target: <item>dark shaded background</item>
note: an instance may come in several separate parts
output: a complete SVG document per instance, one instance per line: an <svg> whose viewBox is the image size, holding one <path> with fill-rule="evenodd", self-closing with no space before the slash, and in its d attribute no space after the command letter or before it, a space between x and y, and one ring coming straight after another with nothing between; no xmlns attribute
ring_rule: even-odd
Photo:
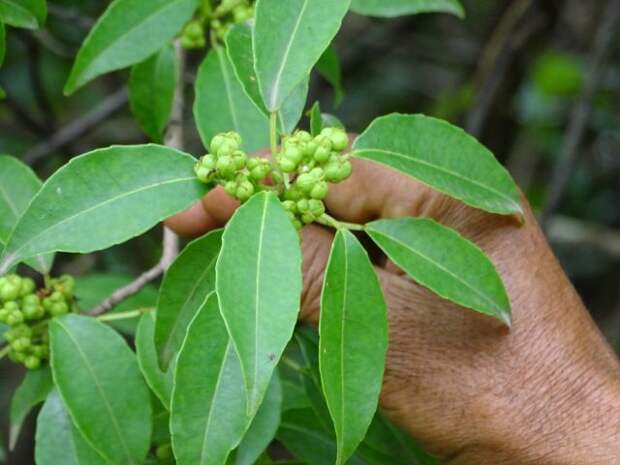
<svg viewBox="0 0 620 465"><path fill-rule="evenodd" d="M565 268L608 340L620 351L620 38L617 19L620 1L542 0L463 0L468 14L465 22L449 15L424 15L387 20L372 19L350 14L335 44L342 61L345 97L341 105L335 108L332 88L316 75L312 81L310 102L319 99L323 109L338 116L351 131L360 132L376 116L395 111L407 113L421 112L445 118L468 129L490 148L514 175L536 209L544 216L546 231ZM0 152L22 157L44 178L75 155L112 144L140 143L146 140L129 113L124 87L129 73L123 71L98 79L67 99L61 90L82 39L108 2L58 0L51 2L47 28L36 32L8 28L7 60L0 70L0 85L7 91L8 99L0 103ZM161 232L158 228L147 235L111 250L87 256L62 256L54 271L81 274L104 271L134 275L158 262ZM24 373L5 361L0 363L0 421L2 444L6 444L10 395ZM193 125L191 110L191 85L187 85L186 150L198 156L204 152ZM25 465L32 463L32 427L25 430L11 463ZM203 52L190 52L186 81L191 83ZM0 447L0 464L5 460Z"/></svg>

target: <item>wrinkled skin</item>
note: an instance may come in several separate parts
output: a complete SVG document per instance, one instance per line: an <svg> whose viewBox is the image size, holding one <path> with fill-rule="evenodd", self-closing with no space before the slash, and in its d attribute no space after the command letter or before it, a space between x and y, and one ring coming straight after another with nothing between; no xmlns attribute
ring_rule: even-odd
<svg viewBox="0 0 620 465"><path fill-rule="evenodd" d="M408 216L429 217L455 229L481 247L497 267L505 283L513 310L513 325L511 331L496 320L449 303L411 281L391 263L377 268L389 308L390 343L380 404L393 420L449 465L501 465L506 464L591 465L620 463L620 364L600 334L551 251L524 199L525 222L522 226L517 218L487 214L466 206L393 171L365 161L354 160L354 176L340 185L332 186L326 204L330 214L343 221L362 223L375 219ZM318 318L322 278L334 232L312 224L303 229L304 273L301 319L316 322ZM189 210L168 220L167 225L181 234L191 237L224 225L238 204L218 188Z"/></svg>

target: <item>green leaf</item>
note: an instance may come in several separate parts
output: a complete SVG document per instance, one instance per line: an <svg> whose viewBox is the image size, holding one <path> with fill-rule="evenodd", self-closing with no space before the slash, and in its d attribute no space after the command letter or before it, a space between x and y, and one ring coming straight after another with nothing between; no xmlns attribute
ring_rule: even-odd
<svg viewBox="0 0 620 465"><path fill-rule="evenodd" d="M184 341L187 329L194 316L202 306L206 297L215 289L215 266L221 245L222 231L218 229L190 243L181 253L166 273L160 291L155 329L155 342L161 367L167 369L171 361L175 357Z"/></svg>
<svg viewBox="0 0 620 465"><path fill-rule="evenodd" d="M409 175L430 186L471 206L499 214L522 214L518 191L508 172L494 157L492 153L471 136L460 129L444 121L422 115L409 115L393 114L376 119L363 134L359 136L353 145L354 156L370 160L390 167Z"/></svg>
<svg viewBox="0 0 620 465"><path fill-rule="evenodd" d="M30 168L15 157L0 154L0 247L6 243L14 227L32 199L41 188L42 183L36 175ZM31 267L42 274L48 273L52 267L54 254L36 257L26 262Z"/></svg>
<svg viewBox="0 0 620 465"><path fill-rule="evenodd" d="M326 270L321 300L319 352L320 372L324 395L334 424L338 447L336 465L345 463L362 441L376 411L383 377L388 341L387 318L386 307L378 279L365 250L352 233L341 229L336 235Z"/></svg>
<svg viewBox="0 0 620 465"><path fill-rule="evenodd" d="M346 129L344 124L335 116L331 114L327 113L321 113L323 127L336 127L342 129Z"/></svg>
<svg viewBox="0 0 620 465"><path fill-rule="evenodd" d="M128 275L108 273L93 273L76 277L75 297L81 310L86 311L90 310L99 304L108 297L116 290L132 282L135 278ZM114 307L108 314L119 313L143 308L154 307L156 306L158 294L157 289L152 285L146 285L137 293L126 299ZM121 332L131 336L135 334L139 318L133 319L125 319L105 322L110 326Z"/></svg>
<svg viewBox="0 0 620 465"><path fill-rule="evenodd" d="M4 100L2 99L6 98L6 94L4 90L0 87L0 100Z"/></svg>
<svg viewBox="0 0 620 465"><path fill-rule="evenodd" d="M493 264L477 246L461 236L455 231L429 219L413 218L402 218L394 220L379 220L366 225L366 230L373 240L394 263L420 284L428 288L440 296L463 306L497 318L509 326L511 321L510 303L503 284Z"/></svg>
<svg viewBox="0 0 620 465"><path fill-rule="evenodd" d="M329 45L339 29L350 4L350 0L289 0L285 2L278 0L258 0L256 7L256 15L253 42L256 72L258 81L266 108L271 112L279 110L286 99L297 85L308 77L312 68Z"/></svg>
<svg viewBox="0 0 620 465"><path fill-rule="evenodd" d="M253 197L236 211L225 230L222 241L222 249L216 267L216 287L220 302L221 312L241 362L248 399L248 412L253 415L260 405L274 370L292 334L298 316L301 287L301 257L299 237L280 201L273 193L262 192Z"/></svg>
<svg viewBox="0 0 620 465"><path fill-rule="evenodd" d="M52 369L54 380L65 405L78 429L95 449L113 464L136 465L142 464L149 449L152 424L149 392L138 367L135 356L121 336L112 329L93 318L74 315L68 315L51 321L49 326Z"/></svg>
<svg viewBox="0 0 620 465"><path fill-rule="evenodd" d="M147 383L153 392L161 401L166 408L170 408L170 402L173 383L173 366L165 372L160 369L158 362L158 357L154 342L155 328L155 316L154 312L150 312L142 316L136 334L136 348L138 363L141 371Z"/></svg>
<svg viewBox="0 0 620 465"><path fill-rule="evenodd" d="M167 147L153 145L115 146L94 151L73 159L57 171L44 185L32 201L15 227L0 260L0 275L13 264L36 255L57 251L83 253L100 250L125 241L144 232L162 220L189 207L207 193L208 188L196 179L193 170L195 159L189 155Z"/></svg>
<svg viewBox="0 0 620 465"><path fill-rule="evenodd" d="M64 90L66 94L70 94L83 85L98 76L111 71L120 69L141 62L167 44L191 17L199 4L199 0L114 0L97 22L88 35L79 51Z"/></svg>
<svg viewBox="0 0 620 465"><path fill-rule="evenodd" d="M269 138L268 119L252 102L235 76L234 71L223 47L217 47L209 52L199 68L195 84L195 90L194 115L200 136L205 147L209 147L210 141L216 134L233 130L239 133L243 140L243 148L249 153L265 147L269 144Z"/></svg>
<svg viewBox="0 0 620 465"><path fill-rule="evenodd" d="M333 45L330 45L325 51L317 63L316 66L317 71L331 84L334 89L335 95L335 104L339 105L342 100L344 94L342 84L342 74L340 62Z"/></svg>
<svg viewBox="0 0 620 465"><path fill-rule="evenodd" d="M44 367L36 370L29 370L21 384L17 389L12 397L10 409L10 420L11 426L9 434L9 448L13 449L15 446L24 421L28 413L38 404L44 401L53 387L53 381L49 367Z"/></svg>
<svg viewBox="0 0 620 465"><path fill-rule="evenodd" d="M171 114L174 99L177 80L177 66L174 48L171 44L167 44L160 51L141 63L134 66L131 71L129 82L129 97L131 109L134 116L146 134L155 142L162 143L163 135Z"/></svg>
<svg viewBox="0 0 620 465"><path fill-rule="evenodd" d="M246 405L241 367L219 311L218 299L215 293L211 293L203 306L192 321L177 360L174 388L172 395L171 420L172 445L178 465L223 465L229 454L239 443L250 421L246 414Z"/></svg>
<svg viewBox="0 0 620 465"><path fill-rule="evenodd" d="M458 0L352 0L351 10L359 14L368 16L387 17L393 17L424 13L433 13L438 12L454 14L460 18L464 18L465 12L462 6Z"/></svg>
<svg viewBox="0 0 620 465"><path fill-rule="evenodd" d="M278 372L276 371L273 376L263 402L238 448L237 448L233 465L253 465L258 459L272 441L277 431L279 425L283 399L282 386Z"/></svg>
<svg viewBox="0 0 620 465"><path fill-rule="evenodd" d="M312 136L317 136L323 128L323 123L320 106L320 104L317 100L313 105L310 111L310 126Z"/></svg>
<svg viewBox="0 0 620 465"><path fill-rule="evenodd" d="M5 23L11 26L24 28L35 29L43 25L45 22L47 14L46 0L0 0L0 22Z"/></svg>
<svg viewBox="0 0 620 465"><path fill-rule="evenodd" d="M4 24L0 22L0 66L3 64L5 56L6 50L6 35L5 28Z"/></svg>
<svg viewBox="0 0 620 465"><path fill-rule="evenodd" d="M267 117L269 112L264 105L256 77L254 62L252 40L253 28L251 23L239 23L230 30L226 37L226 49L237 78L242 85L244 90L254 103ZM309 83L309 79L304 79L295 87L278 112L278 121L279 131L284 134L291 133L296 127L301 117L307 98Z"/></svg>
<svg viewBox="0 0 620 465"><path fill-rule="evenodd" d="M35 444L35 458L37 465L106 465L106 461L86 441L74 425L62 401L57 392L52 390L37 418Z"/></svg>

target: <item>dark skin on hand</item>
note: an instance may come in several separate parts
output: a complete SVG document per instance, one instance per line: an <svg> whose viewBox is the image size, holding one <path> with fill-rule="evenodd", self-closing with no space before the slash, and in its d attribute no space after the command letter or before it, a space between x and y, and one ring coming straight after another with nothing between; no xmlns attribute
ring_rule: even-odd
<svg viewBox="0 0 620 465"><path fill-rule="evenodd" d="M389 347L380 404L390 418L448 465L620 465L620 363L603 338L550 249L526 200L522 200L526 221L522 225L517 218L489 214L461 204L399 173L366 161L354 160L353 176L342 184L332 185L326 203L329 214L342 221L364 223L375 219L408 216L428 217L455 229L482 248L493 262L504 280L512 306L513 324L510 330L497 321L442 299L408 279L392 262L377 268L389 310ZM302 229L304 286L300 319L314 323L318 321L322 280L334 231L311 224ZM194 237L224 226L239 204L218 187L190 209L166 221L168 226L183 236Z"/></svg>

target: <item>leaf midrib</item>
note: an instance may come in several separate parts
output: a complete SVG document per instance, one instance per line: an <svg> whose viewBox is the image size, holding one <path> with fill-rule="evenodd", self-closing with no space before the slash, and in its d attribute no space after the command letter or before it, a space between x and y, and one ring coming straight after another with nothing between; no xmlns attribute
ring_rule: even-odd
<svg viewBox="0 0 620 465"><path fill-rule="evenodd" d="M341 232L343 241L344 253L343 293L342 306L341 342L340 362L341 368L340 382L341 386L341 413L340 436L342 442L338 444L337 451L337 459L336 461L339 465L342 461L342 449L344 440L345 418L345 404L344 365L344 333L347 311L347 304L348 298L347 296L348 288L349 262L347 238Z"/></svg>
<svg viewBox="0 0 620 465"><path fill-rule="evenodd" d="M403 242L393 236L390 236L374 228L369 228L370 231L377 235L382 236L388 240L393 242L430 263L438 268L450 276L487 302L491 304L492 307L499 311L500 314L507 312L500 307L492 300L465 281L463 281L460 277L433 260L422 253L408 246ZM434 290L432 290L443 297L452 300L451 298ZM400 260L396 260L392 258L397 265ZM421 281L418 277L414 279Z"/></svg>
<svg viewBox="0 0 620 465"><path fill-rule="evenodd" d="M236 106L234 103L231 85L229 81L230 77L223 56L223 51L221 47L219 47L214 51L217 55L219 64L221 69L227 99L230 111L231 116L235 130L239 131L240 127L237 113L236 112Z"/></svg>
<svg viewBox="0 0 620 465"><path fill-rule="evenodd" d="M93 371L88 359L72 333L64 326L60 320L56 320L55 323L65 332L76 348L78 354L83 360L87 368L87 369L94 381L94 384L102 399L107 411L111 418L114 428L116 434L120 443L122 444L130 464L134 463L132 456L122 434L121 435L120 427L114 414L110 403L100 383L98 378Z"/></svg>
<svg viewBox="0 0 620 465"><path fill-rule="evenodd" d="M447 174L456 178L474 185L482 189L492 193L503 199L508 201L517 207L520 212L520 207L517 202L510 197L497 190L483 184L473 179L463 176L456 172L441 166L430 163L417 157L409 156L400 152L382 149L370 148L372 149L357 149L353 151L353 155L364 154L368 152L375 152L396 157L411 162L420 164L440 172ZM383 164L387 165L387 163L381 162Z"/></svg>
<svg viewBox="0 0 620 465"><path fill-rule="evenodd" d="M69 216L45 229L42 230L19 247L12 252L11 257L14 258L16 254L39 237L51 230L78 217L96 210L117 200L151 189L166 185L190 181L196 178L192 176L193 177L178 178L170 180L164 182L160 182L143 186L141 188L128 191L122 194L108 199L103 202L99 203L77 213ZM11 244L12 234L7 241L7 247L3 256L6 262L8 247ZM41 255L54 252L54 250L44 251L38 253ZM18 224L14 230L17 231ZM3 262L0 262L0 267L1 267Z"/></svg>
<svg viewBox="0 0 620 465"><path fill-rule="evenodd" d="M295 41L301 22L303 16L308 5L308 0L304 0L304 3L301 9L292 32L283 56L279 70L276 72L275 79L272 85L271 94L270 109L274 111L275 104L279 97L278 87L279 87L281 79L291 51L293 42Z"/></svg>

